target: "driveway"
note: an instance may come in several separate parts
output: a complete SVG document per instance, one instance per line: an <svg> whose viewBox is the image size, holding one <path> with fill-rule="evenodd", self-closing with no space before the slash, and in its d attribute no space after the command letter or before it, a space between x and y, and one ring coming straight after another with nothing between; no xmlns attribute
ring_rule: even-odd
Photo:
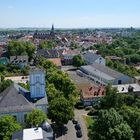
<svg viewBox="0 0 140 140"><path fill-rule="evenodd" d="M87 114L87 111L83 110L79 110L75 109L74 114L75 112L75 117L78 121L80 123L83 136L81 138L77 138L76 133L75 126L76 125L71 122L73 121L69 121L67 125L65 125L68 129L67 133L66 133L63 135L55 139L58 140L88 140L87 132L88 133L85 123L85 122L83 118L83 115Z"/></svg>

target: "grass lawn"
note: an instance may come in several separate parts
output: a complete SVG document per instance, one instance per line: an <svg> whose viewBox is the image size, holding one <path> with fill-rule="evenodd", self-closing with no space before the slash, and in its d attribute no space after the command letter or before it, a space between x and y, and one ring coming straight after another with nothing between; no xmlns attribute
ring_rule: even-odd
<svg viewBox="0 0 140 140"><path fill-rule="evenodd" d="M94 122L93 118L92 117L83 115L83 117L85 121L87 127L89 130L89 126L93 124Z"/></svg>

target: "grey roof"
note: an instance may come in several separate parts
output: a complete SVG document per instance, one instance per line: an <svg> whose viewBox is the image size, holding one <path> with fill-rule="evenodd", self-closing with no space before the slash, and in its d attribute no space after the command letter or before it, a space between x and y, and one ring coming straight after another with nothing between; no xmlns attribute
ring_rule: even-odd
<svg viewBox="0 0 140 140"><path fill-rule="evenodd" d="M26 55L22 55L24 56L10 56L10 61L11 63L20 62L25 62L23 61L28 62L28 56Z"/></svg>
<svg viewBox="0 0 140 140"><path fill-rule="evenodd" d="M38 56L42 56L46 58L54 58L62 56L62 52L64 52L59 50L53 49L49 50L43 49L38 49L36 55Z"/></svg>
<svg viewBox="0 0 140 140"><path fill-rule="evenodd" d="M94 63L93 62L92 67L97 69L106 74L114 78L117 78L123 76L125 75L121 73L110 68L106 66L101 65L96 63Z"/></svg>
<svg viewBox="0 0 140 140"><path fill-rule="evenodd" d="M19 86L17 86L14 82L12 85L5 90L0 94L0 113L18 112L30 111L36 107L26 99L23 95L19 93Z"/></svg>
<svg viewBox="0 0 140 140"><path fill-rule="evenodd" d="M35 105L47 105L48 103L47 96L46 96L42 98L37 100L34 104Z"/></svg>
<svg viewBox="0 0 140 140"><path fill-rule="evenodd" d="M101 74L101 71L96 69L91 66L93 65L89 65L85 66L82 66L81 68L82 72L84 69L84 73L86 70L86 73L90 74L88 75L95 73L93 74L99 77L103 77L105 79L110 80L114 80L114 78L109 75L106 74L102 72Z"/></svg>
<svg viewBox="0 0 140 140"><path fill-rule="evenodd" d="M108 80L112 80L118 78L122 76L126 76L125 75L121 73L111 69L110 68L103 65L96 63L91 64L93 65L89 65L83 66L80 68L88 72L89 73L94 73L94 74L104 78Z"/></svg>
<svg viewBox="0 0 140 140"><path fill-rule="evenodd" d="M92 61L93 62L97 60L97 59L101 57L102 56L95 54L97 53L89 52L85 52L87 53L83 54L83 56L85 60L90 59L90 63Z"/></svg>

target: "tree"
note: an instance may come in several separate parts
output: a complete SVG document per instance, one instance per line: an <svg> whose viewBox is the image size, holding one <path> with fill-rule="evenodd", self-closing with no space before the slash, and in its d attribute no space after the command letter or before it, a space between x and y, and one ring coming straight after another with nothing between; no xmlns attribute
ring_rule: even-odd
<svg viewBox="0 0 140 140"><path fill-rule="evenodd" d="M46 114L42 111L38 109L34 109L34 110L31 111L33 112L27 113L26 119L25 122L26 120L26 125L30 127L35 127L39 125L45 120L46 120Z"/></svg>
<svg viewBox="0 0 140 140"><path fill-rule="evenodd" d="M48 114L50 119L58 125L56 126L63 126L63 125L68 123L68 121L72 119L74 115L73 108L69 101L67 100L62 96L61 96L57 98L54 98L49 104Z"/></svg>
<svg viewBox="0 0 140 140"><path fill-rule="evenodd" d="M10 80L2 80L0 83L0 93L3 91L12 84L12 81Z"/></svg>
<svg viewBox="0 0 140 140"><path fill-rule="evenodd" d="M100 104L101 109L108 109L114 107L115 109L118 105L118 100L117 95L118 97L117 92L118 91L114 88L112 88L110 84L107 86L106 87L106 97L105 95L102 99L101 97Z"/></svg>
<svg viewBox="0 0 140 140"><path fill-rule="evenodd" d="M81 55L75 55L73 58L73 64L75 67L79 67L84 64L84 60L82 59Z"/></svg>
<svg viewBox="0 0 140 140"><path fill-rule="evenodd" d="M124 105L120 110L119 112L123 117L124 119L129 125L134 132L134 136L135 140L139 140L140 138L140 113L139 109L133 107L127 106Z"/></svg>
<svg viewBox="0 0 140 140"><path fill-rule="evenodd" d="M51 40L45 41L47 40L44 40L40 42L39 47L41 49L52 49L56 46L56 42Z"/></svg>
<svg viewBox="0 0 140 140"><path fill-rule="evenodd" d="M12 133L16 131L21 129L21 127L16 121L14 117L10 116L4 116L0 118L0 139L3 140L9 140L11 135L12 135Z"/></svg>
<svg viewBox="0 0 140 140"><path fill-rule="evenodd" d="M35 46L30 42L16 41L10 41L7 46L7 50L8 54L9 57L15 55L23 55L27 54L29 56L29 60L31 60L35 51Z"/></svg>
<svg viewBox="0 0 140 140"><path fill-rule="evenodd" d="M133 132L128 124L123 121L123 117L120 115L119 114L115 109L112 108L108 110L101 110L99 113L98 119L95 121L94 125L92 125L90 133L89 131L89 136L90 140L96 139L97 140L132 140L133 136Z"/></svg>
<svg viewBox="0 0 140 140"><path fill-rule="evenodd" d="M63 94L59 91L57 90L56 89L53 83L51 84L47 83L47 87L46 85L47 88L46 88L48 100L49 102L55 98L59 97L59 96Z"/></svg>

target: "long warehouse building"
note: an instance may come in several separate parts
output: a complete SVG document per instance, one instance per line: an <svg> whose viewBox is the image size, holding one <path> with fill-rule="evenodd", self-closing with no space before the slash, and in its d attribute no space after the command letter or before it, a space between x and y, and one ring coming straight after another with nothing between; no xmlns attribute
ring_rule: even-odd
<svg viewBox="0 0 140 140"><path fill-rule="evenodd" d="M81 66L80 69L86 76L94 81L96 82L94 83L105 85L109 84L109 83L113 85L126 84L132 83L133 82L133 78L130 77L114 70L113 70L106 66L98 64L99 63L94 63L91 65Z"/></svg>

